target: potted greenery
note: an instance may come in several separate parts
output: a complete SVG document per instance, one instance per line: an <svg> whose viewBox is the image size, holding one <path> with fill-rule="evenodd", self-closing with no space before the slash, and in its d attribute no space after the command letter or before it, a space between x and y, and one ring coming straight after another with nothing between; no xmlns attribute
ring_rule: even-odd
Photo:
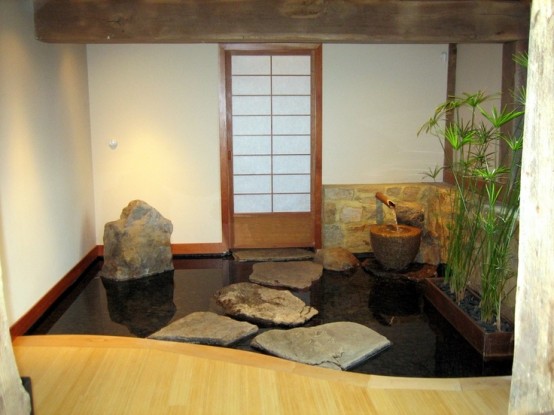
<svg viewBox="0 0 554 415"><path fill-rule="evenodd" d="M477 277L480 281L480 318L483 322L495 324L497 330L501 331L501 306L506 294L506 283L515 276L515 271L509 265L512 256L510 246L517 231L519 209L520 161L523 139L520 133L510 134L506 127L508 123L522 121L523 114L524 93L520 98L521 108L500 110L491 103L496 98L480 92L450 98L439 106L432 117L419 130L438 137L443 147L448 143L452 149L453 155L451 164L433 171L432 176L436 176L442 169L448 169L454 183L450 221L448 225L449 235L445 281L454 295L456 302L461 303L466 295L470 278ZM501 145L505 147L508 163L500 164L495 158Z"/></svg>

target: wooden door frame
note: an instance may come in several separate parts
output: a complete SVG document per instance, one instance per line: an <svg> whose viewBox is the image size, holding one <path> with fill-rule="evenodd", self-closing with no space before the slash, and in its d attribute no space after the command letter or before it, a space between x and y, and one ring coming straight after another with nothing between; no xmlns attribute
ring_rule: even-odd
<svg viewBox="0 0 554 415"><path fill-rule="evenodd" d="M322 158L322 44L221 44L219 50L220 81L219 86L219 121L220 143L220 171L221 193L222 241L226 251L232 248L232 200L230 200L230 191L232 187L229 169L232 156L228 143L230 121L231 115L227 113L226 102L231 92L228 87L226 74L230 72L226 57L227 51L267 51L272 52L295 51L310 51L313 60L312 89L314 93L314 104L312 120L313 139L312 144L312 152L313 189L312 210L314 215L313 232L314 248L321 248L322 242Z"/></svg>

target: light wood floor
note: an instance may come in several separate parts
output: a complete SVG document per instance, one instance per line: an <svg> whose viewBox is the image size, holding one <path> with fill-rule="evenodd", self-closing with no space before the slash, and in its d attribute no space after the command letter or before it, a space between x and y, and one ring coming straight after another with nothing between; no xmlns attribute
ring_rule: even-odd
<svg viewBox="0 0 554 415"><path fill-rule="evenodd" d="M21 376L31 376L35 415L100 414L104 415L209 414L319 414L507 414L510 383L510 377L445 379L400 378L342 372L308 366L268 356L224 348L132 338L74 335L21 336L14 341L14 348Z"/></svg>

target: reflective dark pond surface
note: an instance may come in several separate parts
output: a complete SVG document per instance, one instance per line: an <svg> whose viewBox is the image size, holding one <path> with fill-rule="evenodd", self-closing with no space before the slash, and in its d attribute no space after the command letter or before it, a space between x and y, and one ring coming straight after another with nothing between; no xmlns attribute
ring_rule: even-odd
<svg viewBox="0 0 554 415"><path fill-rule="evenodd" d="M352 369L353 372L410 377L458 377L507 375L511 373L511 360L484 362L481 357L423 298L419 282L397 277L375 276L361 268L350 274L326 271L319 282L306 292L295 293L298 297L318 310L319 314L305 325L310 326L339 321L351 321L365 325L388 338L393 343L390 348ZM237 282L248 281L253 263L235 261L229 258L202 258L175 258L175 271L130 282L114 282L101 279L98 275L102 265L101 260L92 266L62 299L27 334L92 334L145 337L174 321L196 311L221 312L213 300L213 294L224 286ZM254 351L249 345L250 339L246 339L232 347Z"/></svg>

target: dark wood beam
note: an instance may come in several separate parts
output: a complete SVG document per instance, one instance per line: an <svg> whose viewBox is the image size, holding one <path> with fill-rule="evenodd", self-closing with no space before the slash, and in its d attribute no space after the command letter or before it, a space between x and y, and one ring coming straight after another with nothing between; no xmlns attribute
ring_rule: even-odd
<svg viewBox="0 0 554 415"><path fill-rule="evenodd" d="M529 0L451 0L447 1L429 0L236 0L34 0L36 39L47 42L70 43L182 43L271 42L380 43L443 43L506 42L529 38Z"/></svg>

